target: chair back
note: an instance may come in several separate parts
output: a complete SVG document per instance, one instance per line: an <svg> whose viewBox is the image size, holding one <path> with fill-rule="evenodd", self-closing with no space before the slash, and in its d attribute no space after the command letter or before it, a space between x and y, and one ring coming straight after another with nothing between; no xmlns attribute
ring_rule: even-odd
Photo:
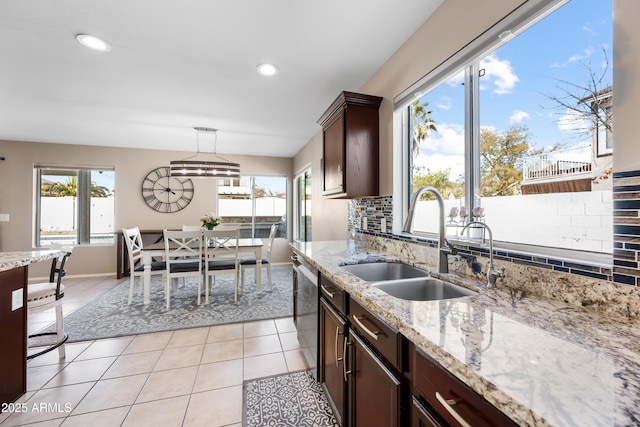
<svg viewBox="0 0 640 427"><path fill-rule="evenodd" d="M271 258L271 254L275 237L277 233L277 225L273 224L271 227L269 235L269 240L267 244L266 253L267 258L270 260Z"/></svg>
<svg viewBox="0 0 640 427"><path fill-rule="evenodd" d="M129 263L130 271L133 271L140 262L141 262L143 246L142 239L140 231L138 227L134 227L129 229L125 228L122 230L129 257Z"/></svg>
<svg viewBox="0 0 640 427"><path fill-rule="evenodd" d="M202 231L176 231L164 230L165 256L165 260L167 264L167 270L171 271L181 265L194 263L194 259L200 259L203 247ZM197 262L198 266L202 263Z"/></svg>
<svg viewBox="0 0 640 427"><path fill-rule="evenodd" d="M223 228L215 228L211 230L203 230L203 234L206 244L205 252L207 260L211 261L215 259L216 261L225 260L235 260L237 263L239 251L238 245L239 231L238 227L225 227Z"/></svg>

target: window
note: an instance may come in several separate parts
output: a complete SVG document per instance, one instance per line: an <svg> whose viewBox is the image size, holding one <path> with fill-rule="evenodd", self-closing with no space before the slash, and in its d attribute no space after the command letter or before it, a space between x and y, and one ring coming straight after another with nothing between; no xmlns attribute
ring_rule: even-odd
<svg viewBox="0 0 640 427"><path fill-rule="evenodd" d="M295 210L294 239L300 241L312 241L311 226L311 170L310 168L296 176L295 182L295 190L296 195Z"/></svg>
<svg viewBox="0 0 640 427"><path fill-rule="evenodd" d="M113 169L106 168L98 169L86 169L37 166L35 170L37 194L36 201L36 214L35 243L37 247L45 247L53 243L68 244L114 244L114 195L115 173Z"/></svg>
<svg viewBox="0 0 640 427"><path fill-rule="evenodd" d="M218 214L223 218L223 222L237 224L240 229L241 237L267 238L272 224L277 224L278 230L276 237L286 238L286 233L287 177L243 176L239 179L218 179Z"/></svg>
<svg viewBox="0 0 640 427"><path fill-rule="evenodd" d="M397 114L403 115L408 124L403 135L407 153L406 177L410 195L423 185L435 186L444 197L448 238L467 238L460 235L463 224L474 219L486 222L492 229L494 239L502 242L603 253L612 252L611 228L612 220L610 171L612 158L602 156L612 152L611 112L612 48L612 1L573 0L569 1L530 1L496 26L396 99ZM424 195L414 215L414 231L437 232L437 204ZM408 198L403 202L406 216Z"/></svg>

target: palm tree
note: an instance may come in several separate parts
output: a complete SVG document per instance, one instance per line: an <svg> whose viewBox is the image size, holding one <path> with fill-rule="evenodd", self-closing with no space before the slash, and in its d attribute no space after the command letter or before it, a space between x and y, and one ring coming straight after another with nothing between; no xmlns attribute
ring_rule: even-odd
<svg viewBox="0 0 640 427"><path fill-rule="evenodd" d="M427 110L429 103L425 101L420 104L420 100L416 100L411 105L411 112L413 127L412 152L414 157L415 157L419 154L420 144L428 137L431 132L437 132L437 129L435 125L435 121L431 116L433 112L432 110Z"/></svg>
<svg viewBox="0 0 640 427"><path fill-rule="evenodd" d="M43 182L41 188L41 195L47 197L64 197L66 196L77 197L77 176L72 176L65 182ZM93 182L90 183L91 197L108 197L110 193L109 189L106 187L97 185Z"/></svg>

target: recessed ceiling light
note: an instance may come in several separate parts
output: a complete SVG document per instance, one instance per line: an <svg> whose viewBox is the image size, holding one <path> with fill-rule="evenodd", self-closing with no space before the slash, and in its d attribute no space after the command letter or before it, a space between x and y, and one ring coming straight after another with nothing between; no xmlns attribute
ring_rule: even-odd
<svg viewBox="0 0 640 427"><path fill-rule="evenodd" d="M261 74L267 76L272 76L278 74L278 67L272 64L265 63L257 66L257 71Z"/></svg>
<svg viewBox="0 0 640 427"><path fill-rule="evenodd" d="M91 35L83 34L79 34L75 37L80 43L89 48L94 50L106 52L111 50L111 46L105 41L97 37Z"/></svg>

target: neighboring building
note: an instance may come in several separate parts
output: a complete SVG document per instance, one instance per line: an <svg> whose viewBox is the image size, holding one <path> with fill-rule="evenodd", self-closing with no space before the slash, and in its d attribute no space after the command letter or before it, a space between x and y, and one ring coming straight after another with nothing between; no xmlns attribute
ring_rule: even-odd
<svg viewBox="0 0 640 427"><path fill-rule="evenodd" d="M591 117L591 132L590 159L582 160L576 160L584 151L585 147L579 147L566 150L542 154L525 158L523 166L523 180L521 186L522 194L541 194L567 192L574 192L597 191L611 189L611 182L610 177L613 165L613 134L611 130L612 122L612 88L608 87L586 98L580 99L579 104L588 104L592 112Z"/></svg>

